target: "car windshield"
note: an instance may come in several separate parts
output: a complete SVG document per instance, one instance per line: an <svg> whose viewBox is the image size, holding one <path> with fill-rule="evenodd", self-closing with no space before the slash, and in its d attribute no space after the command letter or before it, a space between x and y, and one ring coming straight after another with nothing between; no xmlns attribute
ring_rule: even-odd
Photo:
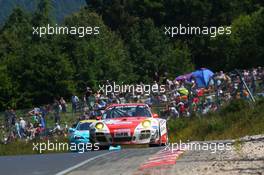
<svg viewBox="0 0 264 175"><path fill-rule="evenodd" d="M85 130L89 130L89 128L91 124L91 123L86 122L84 123L79 123L77 127L75 128L80 131Z"/></svg>
<svg viewBox="0 0 264 175"><path fill-rule="evenodd" d="M125 117L151 117L151 114L149 110L146 106L118 106L111 108L106 111L105 112L102 117L104 119L118 118Z"/></svg>

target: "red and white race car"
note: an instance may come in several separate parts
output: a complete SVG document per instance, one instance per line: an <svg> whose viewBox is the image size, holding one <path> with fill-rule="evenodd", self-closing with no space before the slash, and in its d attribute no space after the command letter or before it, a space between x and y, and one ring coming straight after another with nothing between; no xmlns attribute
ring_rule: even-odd
<svg viewBox="0 0 264 175"><path fill-rule="evenodd" d="M150 109L146 104L138 103L135 104L114 104L107 107L100 120L96 122L91 125L90 135L93 142L98 143L103 146L109 145L126 144L151 144L162 145L168 143L167 120L159 118L157 114L152 114Z"/></svg>

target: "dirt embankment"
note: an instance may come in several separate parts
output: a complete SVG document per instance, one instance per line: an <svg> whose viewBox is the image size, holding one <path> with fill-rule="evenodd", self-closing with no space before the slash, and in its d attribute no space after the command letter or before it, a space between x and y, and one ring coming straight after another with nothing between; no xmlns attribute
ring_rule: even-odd
<svg viewBox="0 0 264 175"><path fill-rule="evenodd" d="M250 136L244 137L238 140L231 140L217 141L217 143L229 143L231 146L227 149L222 150L218 150L214 153L212 153L212 150L188 150L177 160L176 164L171 167L164 169L159 169L159 171L151 171L153 172L157 172L152 174L167 175L229 175L243 175L249 174L260 175L264 175L264 135L258 135L254 136ZM216 143L212 141L213 142L205 142L208 143ZM198 143L204 143L203 141Z"/></svg>

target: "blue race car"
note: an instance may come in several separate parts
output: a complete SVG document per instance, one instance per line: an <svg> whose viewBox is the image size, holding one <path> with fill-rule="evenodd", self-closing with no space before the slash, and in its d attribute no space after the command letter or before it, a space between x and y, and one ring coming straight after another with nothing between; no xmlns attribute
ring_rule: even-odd
<svg viewBox="0 0 264 175"><path fill-rule="evenodd" d="M73 143L77 145L77 144L84 143L82 144L90 143L90 130L89 132L90 126L91 124L97 120L83 120L79 122L75 128L71 128L69 129L70 135L69 139L71 144L72 143Z"/></svg>

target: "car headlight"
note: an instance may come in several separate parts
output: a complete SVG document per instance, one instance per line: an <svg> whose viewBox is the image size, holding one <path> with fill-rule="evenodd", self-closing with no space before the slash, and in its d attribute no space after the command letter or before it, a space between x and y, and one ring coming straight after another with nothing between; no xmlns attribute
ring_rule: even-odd
<svg viewBox="0 0 264 175"><path fill-rule="evenodd" d="M101 123L97 123L95 126L96 129L101 130L103 129L104 125L104 124L100 122Z"/></svg>
<svg viewBox="0 0 264 175"><path fill-rule="evenodd" d="M151 121L147 120L146 120L142 122L142 126L145 128L147 128L151 126Z"/></svg>

